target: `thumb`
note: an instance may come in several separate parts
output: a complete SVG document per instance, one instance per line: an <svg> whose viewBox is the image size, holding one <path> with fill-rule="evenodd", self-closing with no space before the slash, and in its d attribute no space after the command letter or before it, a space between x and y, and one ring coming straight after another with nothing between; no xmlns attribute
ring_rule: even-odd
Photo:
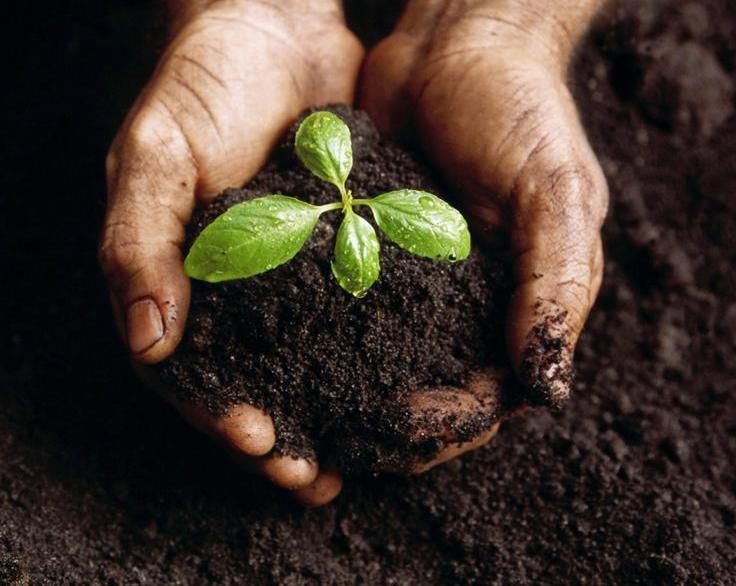
<svg viewBox="0 0 736 586"><path fill-rule="evenodd" d="M514 264L516 288L511 301L507 336L512 359L530 404L560 406L568 396L574 381L573 358L575 345L599 290L603 271L603 255L599 231L605 213L606 187L596 163L591 166L562 166L551 172L536 173L533 177L543 177L543 181L520 178L521 190L525 185L535 192L516 199L511 243L517 252Z"/></svg>
<svg viewBox="0 0 736 586"><path fill-rule="evenodd" d="M305 55L285 39L292 26L273 14L287 14L254 4L243 17L235 5L226 3L187 25L171 44L125 122L107 158L108 206L100 247L100 261L109 281L117 322L134 358L143 363L157 363L171 354L181 338L189 303L190 284L184 272L180 249L196 199L205 202L227 186L241 185L258 171L280 135L305 107L321 103L351 101L355 76L362 56L362 46L339 22L305 19L306 33L320 39Z"/></svg>
<svg viewBox="0 0 736 586"><path fill-rule="evenodd" d="M167 357L174 349L181 338L189 303L189 281L183 271L181 249L185 233L184 228L191 214L195 202L196 169L185 138L172 121L168 121L165 116L149 115L134 120L128 128L124 138L114 144L107 159L108 188L108 206L102 232L99 253L100 262L109 284L117 324L133 357L140 362L155 363Z"/></svg>

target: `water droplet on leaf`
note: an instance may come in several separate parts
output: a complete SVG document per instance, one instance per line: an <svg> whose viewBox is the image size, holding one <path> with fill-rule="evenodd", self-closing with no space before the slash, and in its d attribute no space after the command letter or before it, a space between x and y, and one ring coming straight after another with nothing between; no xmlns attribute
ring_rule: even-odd
<svg viewBox="0 0 736 586"><path fill-rule="evenodd" d="M433 199L428 196L421 196L419 199L419 203L422 208L429 209L435 207L435 203Z"/></svg>

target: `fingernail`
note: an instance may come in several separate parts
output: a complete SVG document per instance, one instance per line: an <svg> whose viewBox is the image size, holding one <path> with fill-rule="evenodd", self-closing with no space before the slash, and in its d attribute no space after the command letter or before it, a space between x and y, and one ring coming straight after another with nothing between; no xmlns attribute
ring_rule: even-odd
<svg viewBox="0 0 736 586"><path fill-rule="evenodd" d="M145 298L134 303L129 306L127 312L127 319L126 326L128 343L131 353L136 354L141 353L148 349L164 336L164 327L162 317L157 305L151 298Z"/></svg>
<svg viewBox="0 0 736 586"><path fill-rule="evenodd" d="M525 391L526 402L533 406L547 406L559 409L568 398L574 383L575 375L572 359L572 349L568 340L568 329L565 322L566 312L546 315L530 332L528 343L524 352L519 370L520 379Z"/></svg>

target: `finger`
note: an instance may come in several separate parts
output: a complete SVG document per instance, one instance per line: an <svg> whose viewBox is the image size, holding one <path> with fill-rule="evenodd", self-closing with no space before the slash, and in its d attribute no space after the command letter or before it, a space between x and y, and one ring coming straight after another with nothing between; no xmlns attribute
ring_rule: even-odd
<svg viewBox="0 0 736 586"><path fill-rule="evenodd" d="M266 455L258 458L251 457L241 452L230 452L234 459L243 469L249 473L262 476L278 487L289 491L293 491L305 488L314 483L320 472L318 464L311 460L297 456L287 455L272 451Z"/></svg>
<svg viewBox="0 0 736 586"><path fill-rule="evenodd" d="M108 158L108 209L103 227L99 253L101 265L108 279L116 317L131 353L136 360L147 363L157 362L169 354L181 338L189 301L189 282L183 272L180 246L184 237L184 226L193 208L196 171L186 141L177 130L175 124L164 115L152 114L131 123L125 143L113 148Z"/></svg>
<svg viewBox="0 0 736 586"><path fill-rule="evenodd" d="M272 454L255 461L255 467L258 472L268 478L272 483L281 488L292 491L305 488L314 483L318 476L319 470L317 463L306 459L288 455Z"/></svg>
<svg viewBox="0 0 736 586"><path fill-rule="evenodd" d="M488 434L501 417L504 400L504 390L510 378L509 372L498 369L489 369L471 376L465 389L449 388L415 392L408 396L408 419L400 428L401 437L391 439L388 445L397 446L398 454L388 453L384 450L385 471L410 472L421 471L484 443L492 436Z"/></svg>
<svg viewBox="0 0 736 586"><path fill-rule="evenodd" d="M260 409L244 404L234 406L223 416L217 416L209 412L205 405L182 402L175 397L170 389L166 387L153 369L144 365L133 363L133 369L146 386L157 393L176 409L183 418L197 430L208 435L231 450L233 453L251 457L263 456L272 450L275 440L275 429L271 418Z"/></svg>
<svg viewBox="0 0 736 586"><path fill-rule="evenodd" d="M457 457L465 453L476 449L488 443L496 434L501 423L496 423L489 429L470 442L462 442L450 444L442 450L430 461L413 465L412 473L417 474L421 474L439 465Z"/></svg>
<svg viewBox="0 0 736 586"><path fill-rule="evenodd" d="M293 494L296 499L307 507L317 507L325 505L336 498L341 491L343 483L341 475L336 470L327 470L319 473L315 480L310 484L303 488L295 490Z"/></svg>
<svg viewBox="0 0 736 586"><path fill-rule="evenodd" d="M185 404L175 401L170 401L191 425L227 447L235 459L250 472L256 473L264 476L277 486L289 490L294 490L306 487L315 482L319 471L317 463L305 459L271 453L275 442L275 430L271 418L261 410L248 405L240 405L233 407L226 416L218 417L211 414L202 406Z"/></svg>
<svg viewBox="0 0 736 586"><path fill-rule="evenodd" d="M289 490L294 490L306 487L315 482L319 471L317 464L304 458L298 458L277 454L272 452L276 437L272 419L260 409L244 404L233 406L225 416L212 415L203 405L187 403L177 400L150 367L134 363L134 370L145 384L164 398L176 409L189 424L199 431L208 435L228 448L231 455L237 463L249 472L263 475L279 487Z"/></svg>
<svg viewBox="0 0 736 586"><path fill-rule="evenodd" d="M517 253L514 265L516 287L511 303L508 326L508 338L512 361L516 367L530 403L560 406L569 395L573 379L572 360L576 343L597 294L602 266L599 232L606 206L601 203L606 197L605 183L595 161L550 165L547 160L538 165L533 161L519 176L513 206L512 244Z"/></svg>
<svg viewBox="0 0 736 586"><path fill-rule="evenodd" d="M465 442L474 439L478 434L487 429L499 417L503 401L503 388L509 375L503 370L490 368L470 376L465 389L451 388L414 392L409 397L410 422L408 427L412 434L412 442L422 442L431 439L441 439L444 443Z"/></svg>
<svg viewBox="0 0 736 586"><path fill-rule="evenodd" d="M198 405L181 404L177 402L175 406L186 420L196 428L209 435L235 452L252 457L262 456L270 452L274 445L275 439L275 431L271 418L261 410L246 404L233 406L225 416L215 416L208 412L205 407Z"/></svg>

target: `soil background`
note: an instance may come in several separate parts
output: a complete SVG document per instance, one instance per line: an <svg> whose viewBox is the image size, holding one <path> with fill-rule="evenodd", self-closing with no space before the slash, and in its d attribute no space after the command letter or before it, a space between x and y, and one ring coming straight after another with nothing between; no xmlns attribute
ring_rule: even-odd
<svg viewBox="0 0 736 586"><path fill-rule="evenodd" d="M736 7L731 1L622 1L598 20L570 73L582 115L610 183L613 204L604 231L608 265L601 296L579 348L577 393L562 412L536 411L506 424L492 445L419 478L382 478L349 485L335 504L308 512L234 469L222 453L191 430L134 379L115 335L94 253L104 203L103 158L116 127L153 65L163 21L149 1L61 0L48 7L14 4L5 9L6 22L24 37L3 39L7 81L0 96L3 134L0 187L0 584L271 584L618 583L733 584L736 546L736 257ZM363 11L376 17L362 32L374 39L397 12L399 3L351 2L352 21Z"/></svg>

